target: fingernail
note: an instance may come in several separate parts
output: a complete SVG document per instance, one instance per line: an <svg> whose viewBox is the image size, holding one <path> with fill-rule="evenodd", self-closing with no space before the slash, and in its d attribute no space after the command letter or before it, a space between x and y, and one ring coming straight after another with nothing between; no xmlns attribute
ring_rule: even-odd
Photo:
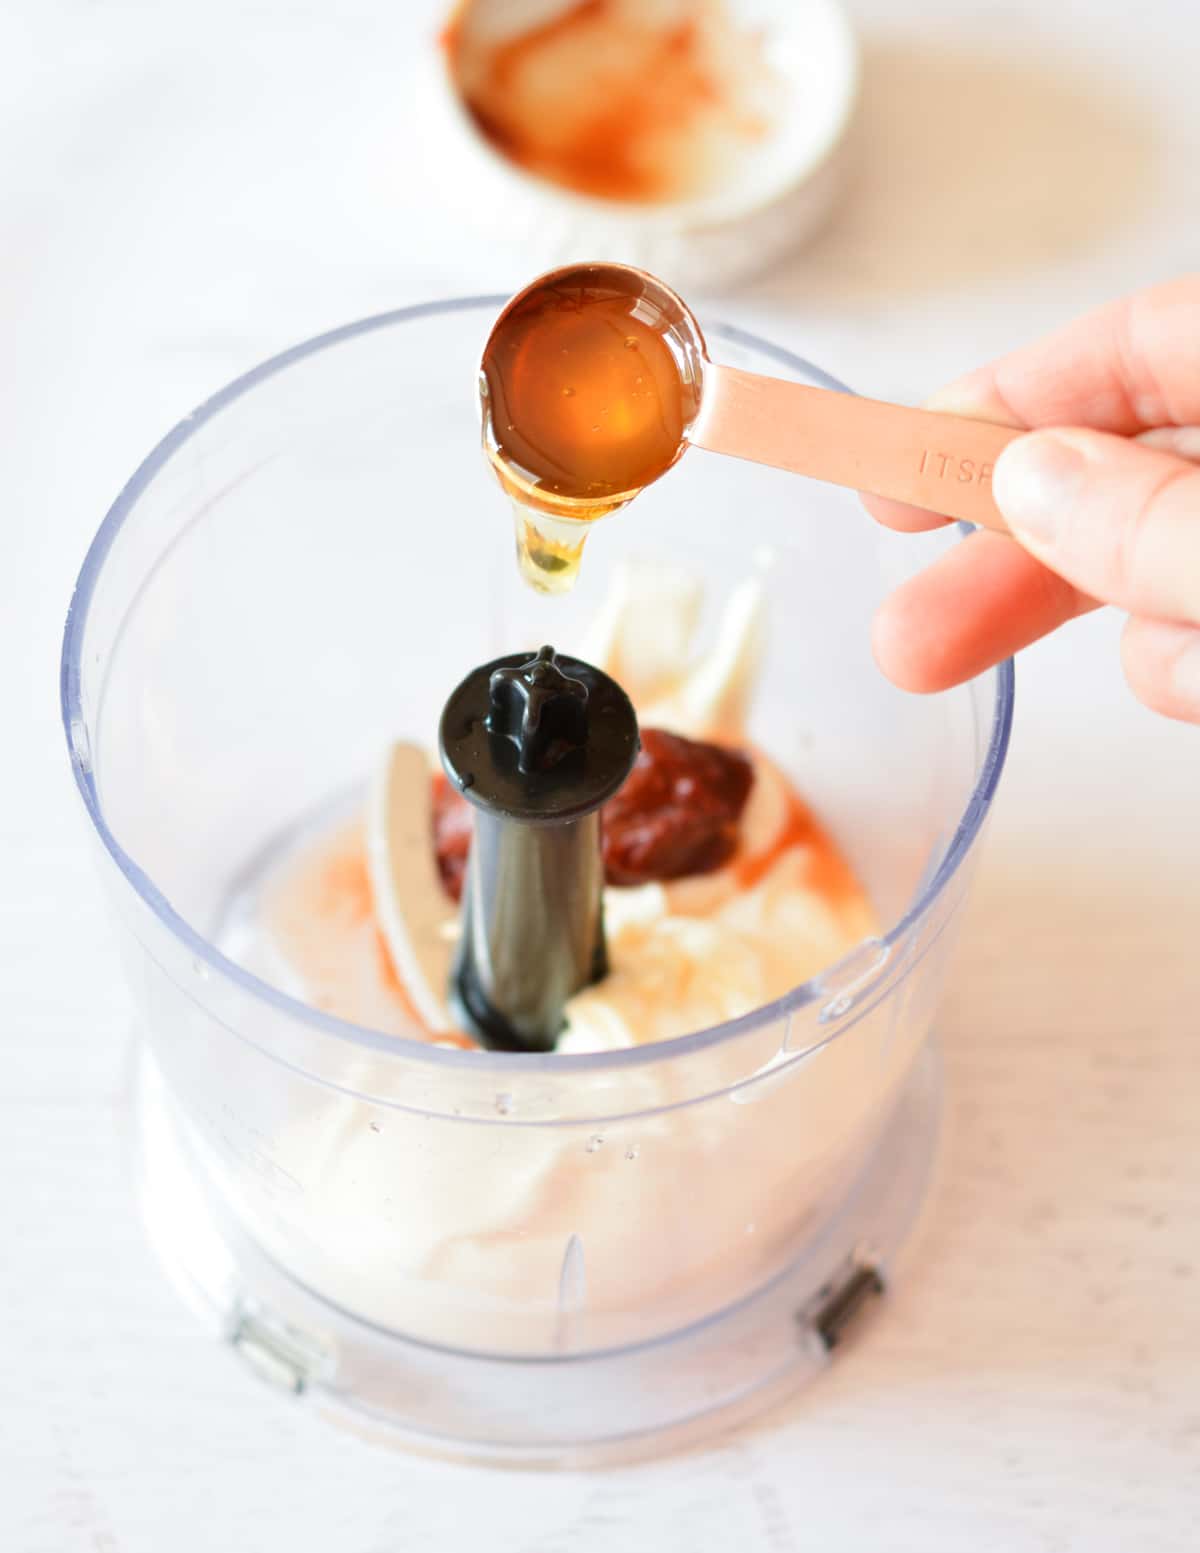
<svg viewBox="0 0 1200 1553"><path fill-rule="evenodd" d="M1200 639L1194 629L1187 632L1187 639L1175 658L1171 668L1172 689L1183 704L1200 710Z"/></svg>
<svg viewBox="0 0 1200 1553"><path fill-rule="evenodd" d="M1074 445L1052 432L1037 432L1020 437L1006 447L997 460L993 476L993 491L997 505L1014 530L1041 545L1053 545L1062 519L1074 500L1082 483L1086 464L1084 456Z"/></svg>
<svg viewBox="0 0 1200 1553"><path fill-rule="evenodd" d="M1135 440L1145 445L1157 448L1193 462L1200 463L1200 426L1187 426L1156 429L1139 434Z"/></svg>
<svg viewBox="0 0 1200 1553"><path fill-rule="evenodd" d="M981 374L968 374L937 390L924 401L924 408L944 413L960 414L973 418L992 419L995 408L994 398L989 379ZM1003 413L998 418L1004 420Z"/></svg>

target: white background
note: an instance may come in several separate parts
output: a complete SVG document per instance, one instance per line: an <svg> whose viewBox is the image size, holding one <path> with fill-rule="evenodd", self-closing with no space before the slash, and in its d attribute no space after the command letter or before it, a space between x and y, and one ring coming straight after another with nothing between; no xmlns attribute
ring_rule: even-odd
<svg viewBox="0 0 1200 1553"><path fill-rule="evenodd" d="M1086 620L1022 661L1013 752L942 1023L952 1100L946 1174L918 1268L817 1386L754 1428L685 1458L604 1474L529 1475L456 1468L389 1454L339 1435L244 1374L178 1306L143 1244L123 1172L120 1105L128 1016L57 723L55 658L72 577L107 504L144 453L190 406L261 357L346 318L419 299L522 282L440 220L410 173L420 152L403 133L404 76L433 31L428 0L6 1L0 8L0 749L0 1031L0 1548L6 1553L370 1553L486 1547L489 1552L793 1550L1185 1550L1200 1539L1200 946L1200 732L1155 721L1122 688L1113 617ZM859 173L834 226L804 254L719 309L816 359L864 391L916 400L944 378L1112 294L1200 264L1200 9L1188 0L856 1L867 57Z"/></svg>

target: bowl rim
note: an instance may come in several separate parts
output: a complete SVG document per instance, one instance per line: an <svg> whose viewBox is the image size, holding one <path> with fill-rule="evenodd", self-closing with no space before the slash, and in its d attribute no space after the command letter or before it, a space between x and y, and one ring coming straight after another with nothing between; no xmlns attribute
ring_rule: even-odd
<svg viewBox="0 0 1200 1553"><path fill-rule="evenodd" d="M126 883L194 959L245 993L301 1025L384 1057L421 1061L443 1069L468 1068L471 1072L580 1074L631 1068L698 1054L784 1018L834 994L833 975L868 943L875 946L876 962L864 971L854 990L871 991L889 971L893 950L939 899L966 859L990 809L1007 754L1013 718L1015 674L1011 657L992 669L996 686L989 740L971 795L935 872L887 932L862 941L844 957L777 998L733 1019L663 1041L596 1053L516 1053L444 1047L341 1020L294 997L238 965L186 921L110 830L99 799L82 702L82 657L92 597L108 556L125 522L158 474L201 428L264 381L313 356L367 334L438 315L485 309L496 311L509 299L501 294L483 294L423 303L375 314L311 337L269 358L228 383L175 425L143 460L112 503L86 553L67 609L60 668L61 715L75 782L96 834ZM705 335L751 349L827 388L851 393L847 386L805 358L730 324L706 323ZM856 1020L838 1019L819 1046L842 1035ZM962 523L955 525L964 537L974 531Z"/></svg>

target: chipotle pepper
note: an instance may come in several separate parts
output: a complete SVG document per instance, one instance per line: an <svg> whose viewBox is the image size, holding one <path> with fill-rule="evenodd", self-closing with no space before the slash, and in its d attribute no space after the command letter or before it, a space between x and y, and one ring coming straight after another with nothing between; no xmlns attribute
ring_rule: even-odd
<svg viewBox="0 0 1200 1553"><path fill-rule="evenodd" d="M642 748L624 786L602 809L602 849L608 885L632 886L711 872L730 860L738 846L740 820L755 778L752 762L742 752L655 729L642 729ZM443 885L454 900L461 897L471 836L470 805L440 776L434 784L434 842Z"/></svg>

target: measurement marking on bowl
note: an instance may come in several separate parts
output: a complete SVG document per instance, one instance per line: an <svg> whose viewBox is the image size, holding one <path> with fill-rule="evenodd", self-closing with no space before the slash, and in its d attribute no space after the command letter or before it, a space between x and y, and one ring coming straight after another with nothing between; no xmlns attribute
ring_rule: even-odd
<svg viewBox="0 0 1200 1553"><path fill-rule="evenodd" d="M580 1236L573 1232L567 1241L561 1266L558 1288L555 1345L558 1351L563 1352L574 1346L579 1318L586 1302L586 1269L584 1247Z"/></svg>
<svg viewBox="0 0 1200 1553"><path fill-rule="evenodd" d="M728 1095L732 1103L739 1105L753 1104L775 1092L796 1075L800 1068L808 1062L815 1053L797 1055L786 1061L782 1060L782 1051L773 1058L749 1078L731 1090Z"/></svg>
<svg viewBox="0 0 1200 1553"><path fill-rule="evenodd" d="M81 771L88 772L92 771L92 756L89 736L86 725L80 718L70 720L70 741L73 756Z"/></svg>
<svg viewBox="0 0 1200 1553"><path fill-rule="evenodd" d="M886 965L890 955L889 945L877 938L868 938L818 979L822 989L834 993L819 1011L818 1022L824 1024L843 1017L854 1008L861 995L874 981L878 972ZM788 1041L793 1038L789 1029Z"/></svg>

